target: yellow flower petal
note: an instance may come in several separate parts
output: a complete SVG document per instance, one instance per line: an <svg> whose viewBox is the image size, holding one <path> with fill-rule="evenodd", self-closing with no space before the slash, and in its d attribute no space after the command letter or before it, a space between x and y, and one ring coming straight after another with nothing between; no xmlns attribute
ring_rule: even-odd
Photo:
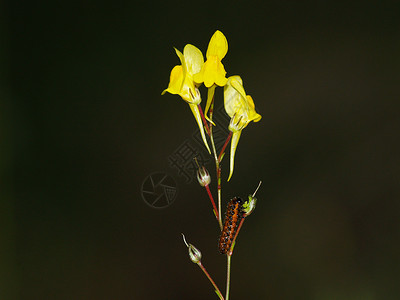
<svg viewBox="0 0 400 300"><path fill-rule="evenodd" d="M162 96L165 92L169 92L173 94L179 94L182 98L184 100L189 103L198 104L201 102L200 94L195 85L195 83L193 80L193 72L198 72L201 68L203 64L204 60L201 51L192 45L189 44L184 47L184 53L181 53L178 49L174 48L176 53L180 60L182 64L181 66L177 66L171 71L170 82L168 88L162 92Z"/></svg>
<svg viewBox="0 0 400 300"><path fill-rule="evenodd" d="M229 77L229 79L232 81L230 82L232 86L240 95L241 96L245 99L246 99L246 93L243 86L243 82L240 76L237 75Z"/></svg>
<svg viewBox="0 0 400 300"><path fill-rule="evenodd" d="M176 66L172 70L170 76L170 81L167 89L162 92L162 95L168 92L174 94L178 94L188 103L197 123L198 124L203 141L209 153L211 154L211 152L206 139L202 120L198 105L201 103L201 98L200 93L193 80L193 74L200 72L204 62L203 55L199 49L192 45L189 44L185 46L183 53L182 53L174 47L176 53L180 60L182 65Z"/></svg>
<svg viewBox="0 0 400 300"><path fill-rule="evenodd" d="M228 79L225 76L227 72L225 70L223 64L219 61L217 65L217 68L215 76L215 84L217 84L219 86L225 86L227 82Z"/></svg>
<svg viewBox="0 0 400 300"><path fill-rule="evenodd" d="M182 66L178 65L173 68L170 75L170 81L167 89L165 89L162 93L163 96L166 92L168 92L172 94L178 94L180 93L183 81L183 71Z"/></svg>
<svg viewBox="0 0 400 300"><path fill-rule="evenodd" d="M243 115L247 107L246 98L246 94L243 87L242 83L242 79L238 75L232 76L228 78L228 81L224 88L224 103L225 109L228 115L232 118L236 114Z"/></svg>
<svg viewBox="0 0 400 300"><path fill-rule="evenodd" d="M246 95L245 91L243 87L243 82L239 75L228 77L228 81L224 88L224 103L225 109L228 115L232 118L236 115L236 117L240 117L242 118L241 122L245 122L246 123L244 127L251 121L257 122L261 119L261 115L256 112L254 102L250 95Z"/></svg>
<svg viewBox="0 0 400 300"><path fill-rule="evenodd" d="M223 86L227 83L226 72L223 65L215 55L205 62L200 72L195 74L193 78L196 83L204 83L207 88L211 87L214 83L219 86Z"/></svg>
<svg viewBox="0 0 400 300"><path fill-rule="evenodd" d="M226 38L222 32L218 30L213 34L209 43L206 55L207 59L208 59L212 56L217 56L219 60L222 60L225 56L228 50L228 43Z"/></svg>
<svg viewBox="0 0 400 300"><path fill-rule="evenodd" d="M218 69L218 62L217 57L213 56L212 59L206 61L206 62L204 65L204 69L203 73L204 79L204 85L208 88L210 87L216 82Z"/></svg>
<svg viewBox="0 0 400 300"><path fill-rule="evenodd" d="M251 96L249 95L246 96L248 104L250 108L249 117L249 121L252 121L257 122L261 120L262 116L257 113L256 114L254 102Z"/></svg>
<svg viewBox="0 0 400 300"><path fill-rule="evenodd" d="M217 125L212 121L212 119L208 117L207 113L211 105L214 95L216 86L214 85L212 85L209 89L208 87L207 100L204 114L206 119L210 122L215 126Z"/></svg>
<svg viewBox="0 0 400 300"><path fill-rule="evenodd" d="M182 65L184 71L187 69L184 67L185 63L184 57L182 53L177 49L174 46L174 49L176 53L179 58Z"/></svg>
<svg viewBox="0 0 400 300"><path fill-rule="evenodd" d="M211 152L207 142L206 138L202 121L198 106L199 105L189 103L190 109L191 109L194 116L198 125L204 144L206 147L209 153L211 154Z"/></svg>
<svg viewBox="0 0 400 300"><path fill-rule="evenodd" d="M221 64L221 59L225 56L228 50L228 45L227 41L225 37L221 32L217 30L212 37L208 46L206 57L207 57L207 61L203 65L200 72L194 75L193 79L197 83L203 83L208 88L215 84L219 86L223 86L227 83L226 72L222 63Z"/></svg>
<svg viewBox="0 0 400 300"><path fill-rule="evenodd" d="M204 60L203 55L200 50L196 47L190 44L187 44L184 49L183 54L186 69L188 73L194 75L194 74L199 73L204 63Z"/></svg>
<svg viewBox="0 0 400 300"><path fill-rule="evenodd" d="M237 132L233 132L231 141L230 158L230 173L227 181L229 181L232 175L233 175L234 165L234 159L237 146L239 139L240 139L241 131L235 131Z"/></svg>
<svg viewBox="0 0 400 300"><path fill-rule="evenodd" d="M194 83L200 84L204 82L204 65L207 63L204 63L202 68L200 72L196 74L193 75L193 80L196 82Z"/></svg>
<svg viewBox="0 0 400 300"><path fill-rule="evenodd" d="M251 96L247 95L243 87L243 82L240 76L230 76L224 88L224 104L226 112L231 118L229 126L229 130L233 133L231 142L230 161L230 174L228 180L228 182L233 173L234 165L234 159L237 146L242 130L252 121L257 122L261 119L261 115L256 112L254 102Z"/></svg>

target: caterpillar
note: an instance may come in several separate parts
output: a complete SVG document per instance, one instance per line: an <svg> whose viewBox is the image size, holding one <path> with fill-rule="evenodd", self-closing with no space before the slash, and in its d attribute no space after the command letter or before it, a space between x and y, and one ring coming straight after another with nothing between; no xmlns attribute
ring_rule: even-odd
<svg viewBox="0 0 400 300"><path fill-rule="evenodd" d="M243 201L239 198L235 197L228 202L226 213L225 216L223 229L220 236L219 241L218 247L221 254L226 254L230 249L235 236L239 225L241 221L244 217L243 206Z"/></svg>

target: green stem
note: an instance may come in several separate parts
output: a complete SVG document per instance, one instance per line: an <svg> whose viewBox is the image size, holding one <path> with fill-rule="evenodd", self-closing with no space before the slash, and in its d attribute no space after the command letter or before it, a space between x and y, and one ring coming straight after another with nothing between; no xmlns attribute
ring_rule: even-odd
<svg viewBox="0 0 400 300"><path fill-rule="evenodd" d="M212 124L210 122L210 138L215 161L217 177L218 201L218 220L220 228L221 232L223 227L222 225L221 208L221 170L214 141L213 136ZM214 100L213 98L210 105L210 120L212 121L213 114Z"/></svg>
<svg viewBox="0 0 400 300"><path fill-rule="evenodd" d="M225 300L229 300L230 279L231 265L231 258L233 253L233 249L236 241L237 236L244 222L245 218L243 218L240 223L237 230L235 235L233 239L232 245L228 253L227 254L227 276L226 291L226 295Z"/></svg>
<svg viewBox="0 0 400 300"><path fill-rule="evenodd" d="M222 197L221 192L222 192L221 183L221 168L218 162L217 177L218 185L217 189L218 188L217 192L218 192L218 203L219 217L219 221L221 230L222 232L222 223L221 212L222 214L221 207L221 201Z"/></svg>
<svg viewBox="0 0 400 300"><path fill-rule="evenodd" d="M226 289L226 293L225 300L229 300L230 283L230 279L231 265L231 255L228 254L227 257L227 276Z"/></svg>

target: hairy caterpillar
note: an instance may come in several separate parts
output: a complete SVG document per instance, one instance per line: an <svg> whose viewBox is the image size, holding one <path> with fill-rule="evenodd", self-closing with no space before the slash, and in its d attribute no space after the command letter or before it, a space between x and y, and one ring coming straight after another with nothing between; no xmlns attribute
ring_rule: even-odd
<svg viewBox="0 0 400 300"><path fill-rule="evenodd" d="M221 254L226 254L230 249L235 236L239 225L241 221L244 217L243 206L243 201L239 198L235 197L229 201L226 212L225 216L223 229L220 236L219 241L218 247Z"/></svg>

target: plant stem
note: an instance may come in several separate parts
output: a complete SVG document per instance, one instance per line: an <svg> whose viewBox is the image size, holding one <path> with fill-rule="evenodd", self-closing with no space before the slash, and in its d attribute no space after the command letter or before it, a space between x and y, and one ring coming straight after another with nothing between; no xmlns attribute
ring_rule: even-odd
<svg viewBox="0 0 400 300"><path fill-rule="evenodd" d="M237 236L244 222L245 218L242 218L242 219L239 225L233 240L231 248L227 254L227 276L226 291L226 295L225 300L229 300L230 279L231 263L231 259L233 252L233 250Z"/></svg>
<svg viewBox="0 0 400 300"><path fill-rule="evenodd" d="M214 101L215 90L217 86L218 85L214 84L212 86L208 88L207 96L207 100L205 110L205 116L208 121L213 125L215 126L215 124L212 120L212 116L211 115L209 119L207 116L207 113L211 105Z"/></svg>
<svg viewBox="0 0 400 300"><path fill-rule="evenodd" d="M211 122L210 124L210 137L215 161L217 177L217 181L218 187L217 185L218 197L218 219L221 232L223 227L222 228L221 208L221 170L218 157L217 158L217 154L213 137L212 126ZM213 97L210 107L209 116L210 114L210 120L212 120L213 115L214 99Z"/></svg>
<svg viewBox="0 0 400 300"><path fill-rule="evenodd" d="M233 240L231 248L228 253L228 255L232 255L234 246L235 246L236 239L241 228L244 222L245 218L242 218L241 222L239 223L238 228L234 237Z"/></svg>
<svg viewBox="0 0 400 300"><path fill-rule="evenodd" d="M221 292L218 287L213 280L206 270L204 266L202 264L200 260L197 264L202 270L214 287L217 294L221 300L225 300L224 299Z"/></svg>
<svg viewBox="0 0 400 300"><path fill-rule="evenodd" d="M218 161L221 162L222 157L224 153L225 149L227 146L232 136L232 133L231 130L226 140L224 145L223 146L221 151L218 157Z"/></svg>
<svg viewBox="0 0 400 300"><path fill-rule="evenodd" d="M227 257L227 276L226 289L226 293L225 300L229 300L230 281L231 262L231 255L228 254Z"/></svg>
<svg viewBox="0 0 400 300"><path fill-rule="evenodd" d="M213 198L210 190L209 185L206 185L205 187L209 196L210 199L213 207L214 213L217 219L218 222L219 219L219 213L217 209Z"/></svg>
<svg viewBox="0 0 400 300"><path fill-rule="evenodd" d="M210 137L210 129L205 118L203 111L200 105L200 103L198 106L202 120L208 134Z"/></svg>
<svg viewBox="0 0 400 300"><path fill-rule="evenodd" d="M221 183L221 168L218 162L217 177L218 185L217 189L218 201L218 208L220 213L219 214L219 221L221 230L222 232L222 223L221 212L222 214L221 207L221 201L222 197L221 192L222 192Z"/></svg>
<svg viewBox="0 0 400 300"><path fill-rule="evenodd" d="M231 258L233 254L233 249L235 245L236 239L241 228L244 222L245 218L242 218L242 219L239 225L233 240L231 248L227 254L227 278L226 291L226 295L225 300L229 300L230 279L231 262Z"/></svg>

